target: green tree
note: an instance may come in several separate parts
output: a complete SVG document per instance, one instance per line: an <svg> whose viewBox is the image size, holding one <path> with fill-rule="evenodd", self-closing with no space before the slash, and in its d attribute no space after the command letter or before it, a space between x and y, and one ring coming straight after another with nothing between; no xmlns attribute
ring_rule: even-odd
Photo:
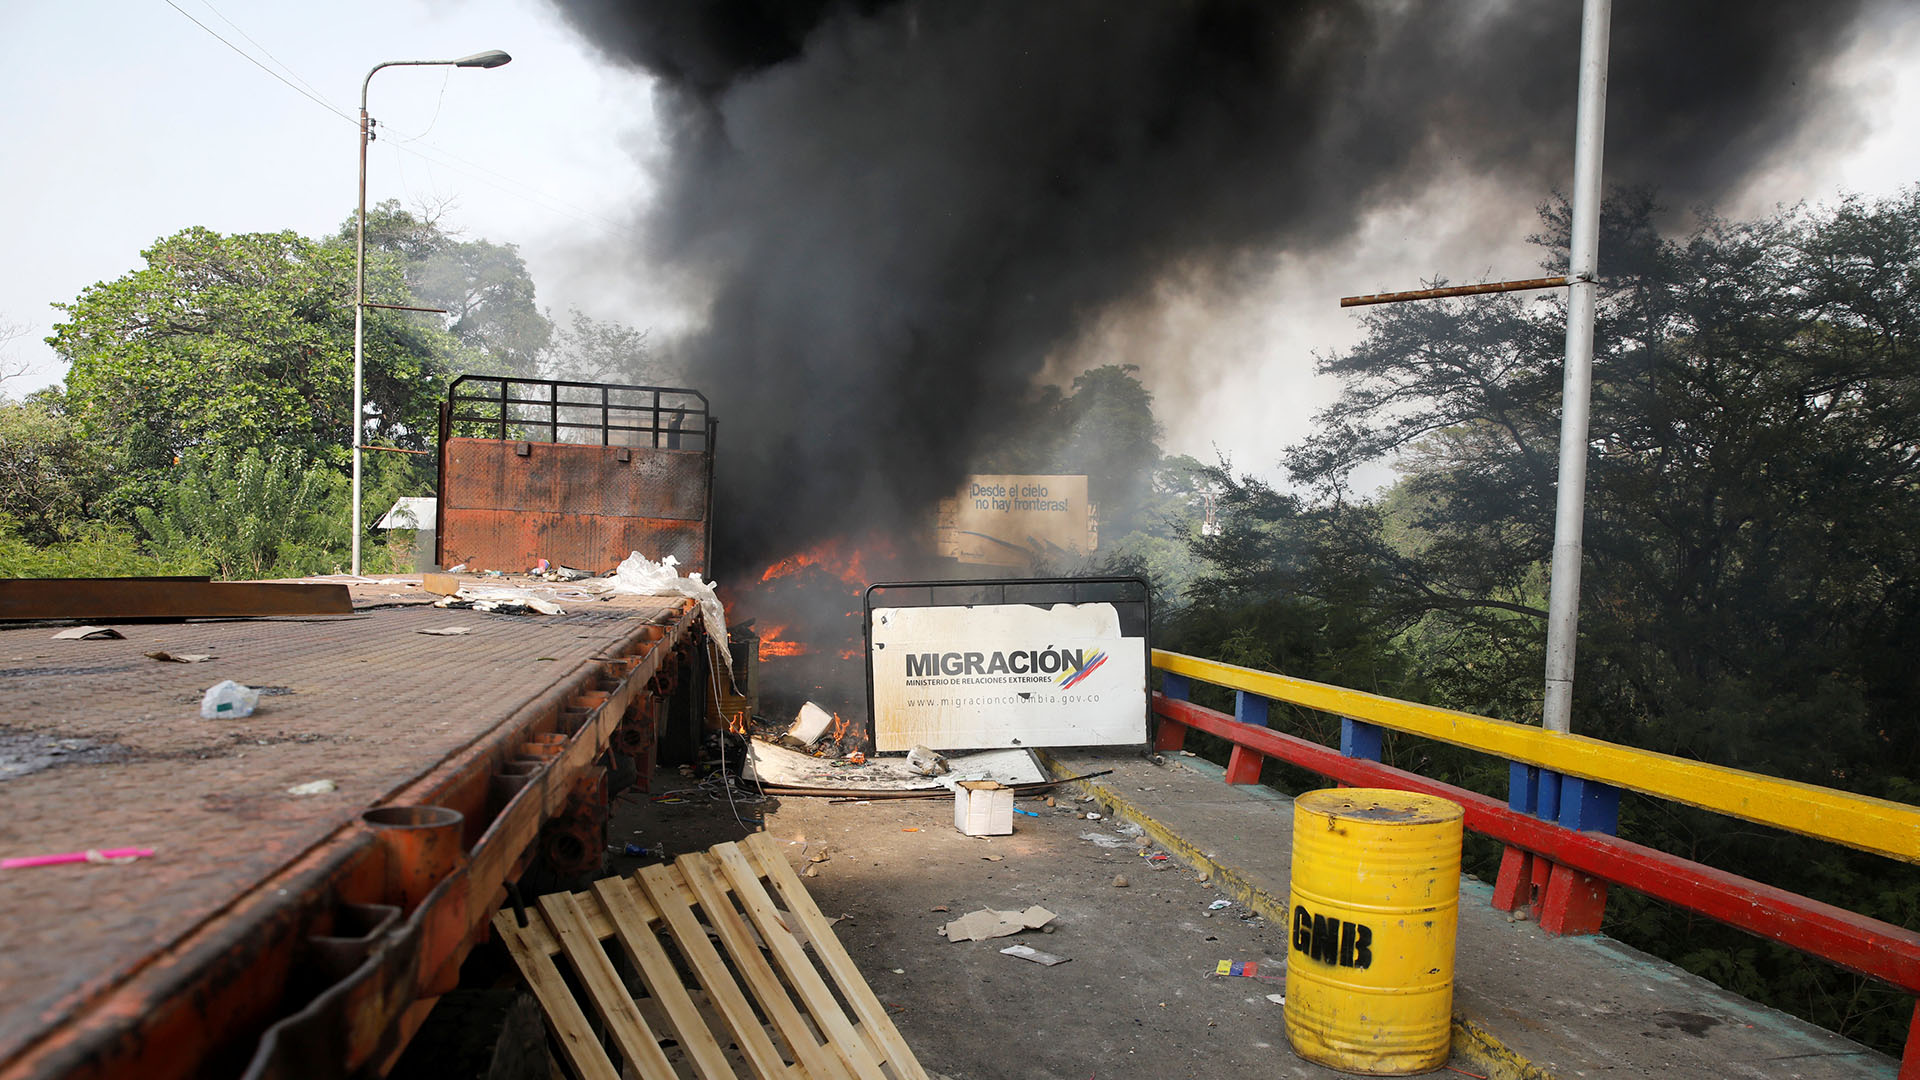
<svg viewBox="0 0 1920 1080"><path fill-rule="evenodd" d="M534 283L515 245L461 239L458 231L445 227L438 212L413 213L403 209L397 200L386 200L368 211L367 240L369 254L383 251L398 260L408 289L418 306L446 309L445 327L469 352L461 371L533 376L555 333L551 322L536 304ZM337 238L351 249L355 236L355 221L350 217Z"/></svg>
<svg viewBox="0 0 1920 1080"><path fill-rule="evenodd" d="M1920 634L1920 396L1920 188L1897 197L1738 223L1709 218L1682 238L1662 236L1653 200L1641 193L1613 199L1603 216L1601 301L1596 339L1575 731L1615 741L1897 799L1912 798L1920 736L1908 719L1920 705L1920 673L1909 659ZM1394 306L1369 315L1362 344L1321 363L1346 389L1287 463L1316 496L1307 512L1335 528L1293 538L1285 552L1297 564L1338 554L1375 583L1350 602L1391 629L1436 703L1526 721L1538 715L1547 563L1553 526L1564 309L1557 301L1507 297ZM1884 1048L1904 1035L1905 1002L1848 975L1623 894L1610 908L1608 931L1767 1001ZM1630 838L1909 926L1917 888L1879 859L1735 827L1703 812L1629 802L1621 828ZM1403 478L1383 500L1355 498L1346 481L1356 466L1391 457ZM1562 205L1545 210L1549 270L1564 270L1568 214ZM1315 597L1341 575L1302 574L1293 583Z"/></svg>
<svg viewBox="0 0 1920 1080"><path fill-rule="evenodd" d="M137 507L135 516L153 551L163 559L205 562L219 576L230 579L293 576L336 570L348 532L339 513L343 483L338 472L318 464L299 452L282 446L265 455L251 446L240 453L220 448L185 460L181 476L168 488L158 509Z"/></svg>
<svg viewBox="0 0 1920 1080"><path fill-rule="evenodd" d="M73 535L94 515L110 481L106 454L100 446L80 439L62 408L59 391L48 389L17 402L0 397L0 514L10 518L17 535L29 544L50 545Z"/></svg>
<svg viewBox="0 0 1920 1080"><path fill-rule="evenodd" d="M570 309L568 325L555 328L550 347L542 359L541 370L547 377L564 380L658 386L685 386L686 373L653 349L648 332L613 320L596 320L577 309Z"/></svg>
<svg viewBox="0 0 1920 1080"><path fill-rule="evenodd" d="M193 450L278 446L339 465L345 462L351 423L353 252L340 244L320 244L291 232L227 235L196 227L163 239L143 254L144 266L118 279L90 286L71 304L56 305L67 314L48 341L71 366L65 387L68 410L82 438L114 449L122 481L169 469L177 458ZM434 409L459 346L443 330L407 313L373 309L366 314L367 439L422 449L432 438ZM368 297L401 304L412 301L394 261L381 256L368 264Z"/></svg>

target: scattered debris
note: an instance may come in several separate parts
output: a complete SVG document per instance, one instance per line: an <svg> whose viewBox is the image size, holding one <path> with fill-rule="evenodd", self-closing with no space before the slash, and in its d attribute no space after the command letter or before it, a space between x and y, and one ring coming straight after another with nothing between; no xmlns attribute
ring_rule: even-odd
<svg viewBox="0 0 1920 1080"><path fill-rule="evenodd" d="M1058 916L1043 907L1035 905L1022 912L1003 911L982 908L946 924L941 931L951 943L1009 936L1026 930L1039 929Z"/></svg>
<svg viewBox="0 0 1920 1080"><path fill-rule="evenodd" d="M1112 881L1115 888L1122 888L1129 887L1130 883L1124 874L1117 874Z"/></svg>
<svg viewBox="0 0 1920 1080"><path fill-rule="evenodd" d="M831 725L833 717L831 713L809 700L803 704L786 736L802 747L810 746L819 741Z"/></svg>
<svg viewBox="0 0 1920 1080"><path fill-rule="evenodd" d="M1126 841L1107 834L1094 832L1081 833L1079 839L1090 841L1103 848L1114 849L1124 848L1130 846Z"/></svg>
<svg viewBox="0 0 1920 1080"><path fill-rule="evenodd" d="M1282 962L1276 965L1273 961L1242 961L1220 960L1213 974L1218 976L1241 977L1270 980L1283 979L1285 975L1276 973L1272 970L1276 968L1283 973L1286 965ZM1263 966L1267 969L1266 973L1262 973Z"/></svg>
<svg viewBox="0 0 1920 1080"><path fill-rule="evenodd" d="M328 793L338 790L336 783L330 779L321 779L287 788L287 793L296 796L304 796Z"/></svg>
<svg viewBox="0 0 1920 1080"><path fill-rule="evenodd" d="M464 609L508 615L535 613L546 615L565 615L564 609L552 602L533 595L526 590L512 589L473 589L462 587L455 594L444 596L432 605L437 608Z"/></svg>
<svg viewBox="0 0 1920 1080"><path fill-rule="evenodd" d="M917 775L931 777L951 771L951 765L948 758L922 745L914 745L907 754L907 769Z"/></svg>
<svg viewBox="0 0 1920 1080"><path fill-rule="evenodd" d="M1088 812L1086 816L1087 820L1097 821L1102 819L1102 815L1097 812Z"/></svg>
<svg viewBox="0 0 1920 1080"><path fill-rule="evenodd" d="M1209 910L1221 910L1232 906L1232 901L1223 898L1212 901L1209 905Z"/></svg>
<svg viewBox="0 0 1920 1080"><path fill-rule="evenodd" d="M1012 812L1019 815L1038 818L1040 815L1033 811L1024 809L1016 806L1012 808Z"/></svg>
<svg viewBox="0 0 1920 1080"><path fill-rule="evenodd" d="M257 707L261 694L260 690L247 687L232 680L223 680L208 689L203 696L201 707L202 719L226 719L241 718L251 715Z"/></svg>
<svg viewBox="0 0 1920 1080"><path fill-rule="evenodd" d="M1053 954L1039 951L1025 945L1016 944L1000 950L1001 954L1013 956L1031 961L1046 966L1052 966L1066 962L1070 959Z"/></svg>
<svg viewBox="0 0 1920 1080"><path fill-rule="evenodd" d="M180 663L200 663L217 658L211 654L177 654L159 650L147 652L143 655L156 661Z"/></svg>
<svg viewBox="0 0 1920 1080"><path fill-rule="evenodd" d="M154 855L156 850L148 848L121 848L117 849L90 849L83 851L46 855L15 857L0 859L0 869L18 869L75 863L89 863L107 865L118 865Z"/></svg>
<svg viewBox="0 0 1920 1080"><path fill-rule="evenodd" d="M97 626L78 626L63 630L53 635L53 640L87 640L120 639L125 636L114 628Z"/></svg>
<svg viewBox="0 0 1920 1080"><path fill-rule="evenodd" d="M1014 789L991 780L968 780L955 783L955 828L968 836L1008 835L1013 832L1012 820Z"/></svg>
<svg viewBox="0 0 1920 1080"><path fill-rule="evenodd" d="M471 632L471 627L457 625L438 628L426 628L416 631L421 634L433 636L458 636L467 634Z"/></svg>
<svg viewBox="0 0 1920 1080"><path fill-rule="evenodd" d="M1286 1002L1286 998L1284 994L1276 994L1265 995L1267 1000L1281 1006L1285 1006Z"/></svg>

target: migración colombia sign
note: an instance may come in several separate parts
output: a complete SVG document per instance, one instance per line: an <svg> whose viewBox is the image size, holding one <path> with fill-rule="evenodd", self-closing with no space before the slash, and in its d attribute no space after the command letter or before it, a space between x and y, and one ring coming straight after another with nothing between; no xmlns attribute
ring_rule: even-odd
<svg viewBox="0 0 1920 1080"><path fill-rule="evenodd" d="M871 608L869 652L876 748L902 751L919 744L935 749L1140 744L1146 739L1147 651L1143 628L1133 636L1123 633L1121 613L1113 602Z"/></svg>

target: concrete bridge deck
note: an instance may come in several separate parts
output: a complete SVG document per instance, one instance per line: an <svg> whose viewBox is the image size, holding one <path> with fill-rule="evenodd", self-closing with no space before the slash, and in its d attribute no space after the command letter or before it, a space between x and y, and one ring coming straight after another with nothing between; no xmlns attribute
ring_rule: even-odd
<svg viewBox="0 0 1920 1080"><path fill-rule="evenodd" d="M1455 987L1455 1051L1497 1078L1648 1076L1720 1080L1724 1078L1894 1078L1899 1068L1894 1059L1793 1017L1735 996L1683 970L1603 936L1556 937L1490 906L1491 887L1467 878L1462 887ZM1158 767L1135 753L1073 751L1050 754L1049 765L1060 776L1113 771L1084 785L1107 812L1140 826L1167 850L1210 874L1219 889L1285 926L1292 822L1292 800L1266 787L1226 785L1221 769L1201 759L1176 755Z"/></svg>

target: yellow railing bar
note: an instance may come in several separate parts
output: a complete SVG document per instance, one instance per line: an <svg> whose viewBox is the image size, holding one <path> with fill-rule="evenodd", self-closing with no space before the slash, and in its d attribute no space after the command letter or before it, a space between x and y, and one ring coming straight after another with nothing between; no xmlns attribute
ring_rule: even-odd
<svg viewBox="0 0 1920 1080"><path fill-rule="evenodd" d="M1154 649L1153 664L1165 672L1368 723L1631 790L1909 862L1920 863L1920 807L1840 791L1509 722Z"/></svg>

